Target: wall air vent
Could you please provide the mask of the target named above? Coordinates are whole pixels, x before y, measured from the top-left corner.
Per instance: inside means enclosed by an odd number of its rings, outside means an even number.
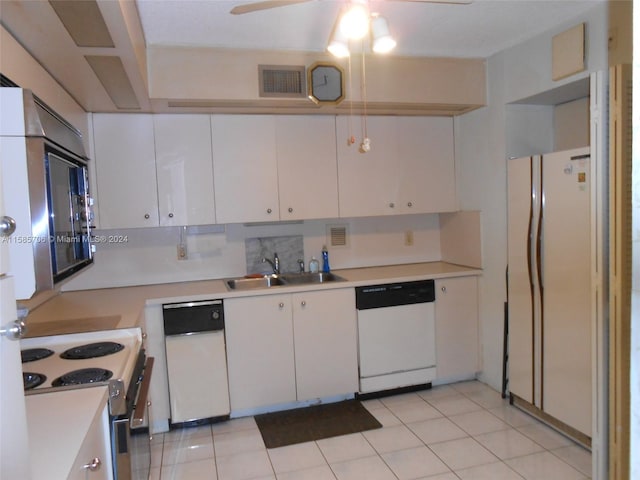
[[[327,236],[328,244],[332,247],[348,247],[348,237],[347,224],[340,224],[336,225],[327,225]]]
[[[306,79],[304,66],[270,65],[258,65],[259,81],[259,97],[302,98],[306,97]]]

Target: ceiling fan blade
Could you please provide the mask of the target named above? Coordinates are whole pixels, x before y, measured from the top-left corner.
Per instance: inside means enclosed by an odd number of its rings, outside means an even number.
[[[267,0],[235,6],[229,13],[236,15],[249,13],[257,11],[281,7],[290,5],[294,4],[305,3],[315,0]]]
[[[469,4],[473,3],[473,0],[388,0],[391,1],[414,2],[419,3],[431,3],[452,4]]]

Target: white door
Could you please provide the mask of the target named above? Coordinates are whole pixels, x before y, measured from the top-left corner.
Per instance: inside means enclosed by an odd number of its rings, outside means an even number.
[[[0,479],[30,479],[26,414],[21,371],[20,346],[18,341],[10,340],[4,336],[0,336]],[[8,243],[3,241],[6,237],[0,237],[0,325],[3,329],[17,318],[15,297],[13,287],[13,278],[7,275]],[[11,214],[4,209],[4,200],[2,188],[2,170],[0,167],[0,217]]]
[[[509,327],[509,391],[521,398],[533,404],[535,391],[534,386],[534,333],[536,325],[534,318],[534,272],[532,267],[531,250],[535,236],[534,221],[536,217],[534,200],[532,194],[532,183],[535,179],[534,170],[535,158],[527,157],[508,161],[508,305]]]
[[[286,115],[276,117],[276,136],[280,214],[282,220],[325,218],[338,218],[338,189],[335,132],[335,116],[290,116]]]
[[[215,224],[215,214],[210,115],[187,115],[163,114],[153,116],[156,159],[156,170],[158,190],[158,207],[161,226]]]
[[[298,401],[355,393],[358,389],[357,334],[354,288],[346,289],[320,291],[300,293],[292,295],[297,396]]]
[[[224,330],[183,335],[169,336],[165,338],[172,423],[178,423],[230,414]]]
[[[434,302],[362,310],[358,311],[359,359],[360,377],[366,377],[427,368],[435,366],[436,362],[435,343]]]
[[[274,221],[280,220],[278,193],[278,177],[276,151],[275,118],[271,115],[213,115],[211,119],[212,145],[214,161],[214,180],[216,219],[219,224],[249,222]]]
[[[589,148],[544,155],[542,161],[543,214],[542,283],[543,292],[542,333],[543,362],[542,367],[542,409],[551,415],[587,435],[591,435],[592,374],[591,351],[591,320],[590,201],[590,165]]]

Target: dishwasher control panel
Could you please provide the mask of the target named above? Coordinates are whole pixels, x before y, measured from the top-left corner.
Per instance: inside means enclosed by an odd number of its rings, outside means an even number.
[[[224,313],[222,300],[208,300],[204,301],[164,304],[163,307],[164,331],[166,336],[190,334],[203,332],[224,330]]]
[[[395,306],[434,302],[435,300],[435,285],[434,280],[425,280],[421,281],[407,282],[375,285],[356,288],[356,309],[362,310]]]

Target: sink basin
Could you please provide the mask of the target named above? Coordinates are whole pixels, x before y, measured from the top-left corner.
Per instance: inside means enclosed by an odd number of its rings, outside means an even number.
[[[294,273],[278,275],[266,275],[262,277],[242,278],[235,278],[226,280],[225,283],[229,290],[242,290],[263,289],[278,286],[293,285],[320,284],[330,282],[334,282],[345,281],[345,279],[332,273],[318,272],[320,273]]]
[[[264,277],[252,278],[239,278],[227,280],[225,283],[230,290],[244,290],[268,288],[280,285],[284,285],[285,283],[281,277],[274,275],[269,275]]]
[[[311,273],[289,274],[282,275],[281,277],[287,285],[319,284],[328,282],[345,281],[345,279],[330,272],[319,272],[317,273]]]

